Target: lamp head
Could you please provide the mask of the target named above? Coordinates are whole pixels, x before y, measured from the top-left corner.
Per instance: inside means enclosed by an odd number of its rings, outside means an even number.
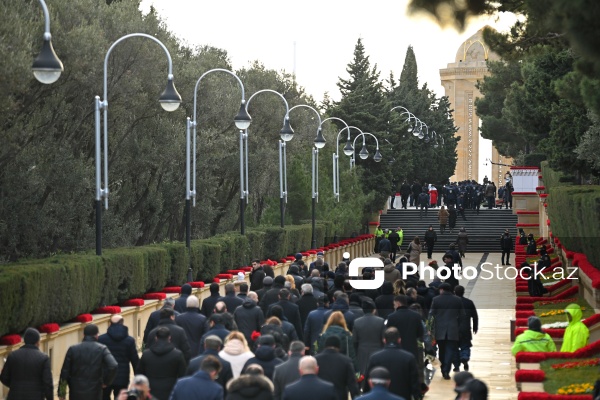
[[[429,143],[430,139],[430,138],[427,134],[424,138],[424,142],[427,143]]]
[[[286,116],[284,120],[283,128],[281,129],[280,134],[281,139],[286,142],[292,140],[294,133],[294,132],[290,124],[289,117]]]
[[[350,140],[349,139],[343,149],[344,154],[347,156],[351,156],[354,152],[354,148]]]
[[[418,138],[420,139],[424,139],[425,135],[422,131],[420,133],[419,131]]]
[[[420,129],[413,129],[412,132],[413,136],[418,137],[420,135],[421,131]]]
[[[407,132],[410,133],[413,131],[413,126],[411,125],[407,128]]]
[[[314,146],[318,149],[320,149],[324,147],[326,143],[326,141],[322,133],[322,128],[321,130],[320,126],[317,132],[317,135],[314,141]]]
[[[367,149],[366,146],[363,146],[359,154],[360,158],[364,160],[365,159],[367,159],[369,154]]]
[[[180,95],[177,91],[174,85],[172,76],[168,80],[168,81],[165,89],[159,98],[159,102],[164,110],[170,112],[175,111],[180,105],[182,100]]]
[[[245,101],[242,101],[238,114],[234,117],[234,121],[237,128],[241,130],[244,130],[248,128],[251,122],[251,117],[246,110]]]
[[[38,81],[44,84],[51,84],[58,80],[63,70],[63,64],[58,58],[53,48],[50,38],[44,38],[43,44],[40,52],[34,61],[32,67],[33,74]]]
[[[380,149],[377,149],[375,154],[373,158],[375,162],[379,162],[382,161],[382,156],[379,150]]]

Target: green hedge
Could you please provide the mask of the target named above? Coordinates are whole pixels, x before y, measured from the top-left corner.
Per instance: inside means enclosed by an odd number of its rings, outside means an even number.
[[[549,167],[548,161],[541,162],[542,180],[547,190],[557,187],[562,186],[571,185],[573,181],[573,177],[565,174],[559,171],[557,171]]]
[[[184,243],[175,242],[128,248],[105,249],[101,258],[91,253],[83,254],[61,255],[39,260],[24,260],[17,263],[0,266],[0,305],[0,336],[10,332],[19,332],[30,326],[37,326],[49,322],[63,322],[103,305],[117,304],[130,298],[138,297],[147,292],[160,290],[166,286],[178,286],[186,281],[188,268],[192,268],[194,280],[210,281],[218,273],[248,265],[253,258],[276,259],[311,248],[311,224],[287,226],[283,228],[271,226],[252,228],[243,236],[238,233],[224,233],[211,238],[192,241],[189,255]],[[332,241],[332,222],[318,221],[316,233],[318,247]]]
[[[550,195],[548,205],[548,212],[551,222],[551,229],[554,234],[568,250],[584,253],[592,264],[598,268],[600,267],[600,231],[600,186],[557,186],[550,189]]]

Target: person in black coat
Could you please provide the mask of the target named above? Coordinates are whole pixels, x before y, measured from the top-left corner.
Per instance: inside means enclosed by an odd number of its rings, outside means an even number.
[[[273,400],[273,390],[274,390],[272,382],[264,376],[264,373],[261,367],[255,364],[250,366],[246,371],[246,373],[233,380],[228,383],[227,388],[228,393],[226,397],[227,400]]]
[[[124,320],[121,315],[115,314],[111,318],[107,333],[99,336],[98,342],[107,346],[109,350],[118,363],[118,368],[116,376],[111,385],[103,389],[103,400],[109,400],[112,391],[114,398],[116,398],[121,389],[127,388],[129,384],[130,372],[130,365],[135,370],[139,362],[139,358],[136,346],[136,342],[134,338],[128,335],[128,329],[124,324]]]
[[[462,301],[465,312],[465,317],[461,321],[458,346],[459,350],[457,353],[453,363],[455,373],[459,370],[460,363],[462,363],[465,371],[469,371],[469,367],[468,363],[471,355],[472,339],[472,334],[476,334],[478,330],[478,316],[476,307],[473,301],[464,297],[465,288],[459,285],[454,288],[454,292]]]
[[[268,317],[268,309],[271,304],[276,303],[279,299],[279,290],[283,289],[286,281],[285,277],[282,276],[278,276],[273,279],[273,283],[270,289],[260,298],[259,305],[263,311],[264,315]]]
[[[205,332],[200,341],[200,350],[203,351],[204,347],[204,342],[208,336],[214,335],[220,338],[223,343],[231,331],[225,328],[223,324],[222,315],[218,314],[213,314],[209,319],[209,329]]]
[[[161,400],[168,399],[170,394],[178,379],[184,376],[187,368],[186,361],[182,352],[176,348],[170,341],[170,332],[167,326],[159,326],[153,338],[153,342],[148,349],[144,351],[137,368],[137,373],[144,375],[148,378],[153,395]]]
[[[329,300],[327,296],[323,296],[317,300],[318,308],[310,312],[304,326],[304,334],[303,336],[306,347],[309,350],[310,354],[314,354],[314,345],[322,331],[325,319],[325,314],[328,310]]]
[[[174,309],[175,300],[172,298],[168,298],[164,300],[162,308],[158,310],[153,311],[150,315],[146,324],[143,336],[143,343],[145,344],[147,341],[148,335],[153,329],[157,327],[160,320],[160,311],[164,308],[169,308]],[[175,312],[176,317],[180,313]]]
[[[178,312],[178,313],[182,313],[185,312],[186,308],[186,304],[187,298],[191,295],[192,291],[192,286],[187,283],[181,286],[180,298],[179,296],[179,298],[175,300],[174,310]]]
[[[27,328],[23,336],[24,346],[8,355],[0,375],[0,381],[10,389],[6,400],[53,400],[53,381],[49,356],[39,350],[40,338],[39,332],[33,328]]]
[[[393,286],[392,282],[384,282],[381,288],[381,294],[375,300],[377,311],[379,316],[386,319],[388,315],[394,311],[394,301]]]
[[[277,305],[281,307],[286,318],[288,322],[292,324],[295,328],[298,339],[302,341],[303,335],[302,323],[301,321],[299,307],[295,304],[290,301],[290,291],[284,288],[279,291],[279,301],[270,305],[269,308],[269,312],[267,313],[267,317],[271,316],[271,308]]]
[[[398,330],[401,340],[401,348],[409,352],[414,355],[415,359],[419,356],[417,341],[422,341],[424,333],[422,319],[418,314],[413,311],[408,309],[408,297],[404,295],[397,295],[394,300],[394,304],[396,309],[392,314],[388,315],[386,326],[388,327],[394,327]]]
[[[205,332],[206,317],[200,313],[199,306],[199,301],[196,296],[190,295],[186,301],[186,311],[178,316],[175,317],[175,321],[177,325],[183,328],[189,343],[192,357],[201,353],[200,341]]]
[[[300,316],[301,322],[301,326],[304,327],[307,318],[309,313],[314,310],[318,308],[318,303],[317,299],[313,294],[314,288],[310,283],[306,283],[301,286],[302,294],[301,298],[296,302],[297,307],[298,305]]]
[[[259,331],[265,320],[264,315],[261,308],[257,306],[258,297],[256,293],[251,291],[243,302],[242,306],[237,308],[233,314],[235,322],[239,331],[243,333],[249,345],[253,344],[252,335],[253,331]]]
[[[439,287],[440,295],[434,298],[431,305],[430,315],[433,319],[434,327],[433,335],[439,347],[439,359],[441,363],[441,369],[443,378],[449,381],[450,377],[449,373],[454,359],[458,350],[458,346],[461,322],[465,317],[465,313],[462,300],[458,297],[454,295],[449,284],[444,283]]]
[[[214,381],[225,388],[229,380],[233,379],[233,374],[230,362],[225,360],[219,356],[219,352],[222,348],[223,342],[217,335],[209,335],[204,341],[204,350],[203,354],[190,360],[189,364],[186,371],[186,376],[192,376],[199,370],[203,360],[209,356],[213,356],[217,358],[221,364],[221,370],[218,376]],[[224,394],[227,394],[226,390]]]
[[[299,341],[293,341],[290,345],[289,356],[288,360],[283,363],[276,366],[274,372],[272,381],[274,385],[273,400],[281,400],[284,388],[300,379],[299,364],[300,359],[305,355],[305,346],[303,342]]]
[[[427,255],[428,259],[431,259],[434,248],[434,246],[437,241],[437,234],[433,228],[434,227],[430,225],[428,229],[425,233],[424,236],[424,240],[427,246]]]
[[[283,393],[282,400],[337,400],[337,396],[335,388],[331,383],[323,380],[318,377],[319,367],[315,358],[311,356],[305,356],[300,359],[299,366],[299,371],[301,376],[300,380],[295,383],[288,386]]]
[[[65,357],[60,376],[58,395],[59,399],[66,399],[66,387],[69,386],[69,400],[100,400],[102,397],[102,388],[111,384],[117,372],[118,364],[106,346],[97,342],[98,338],[98,327],[94,324],[89,324],[84,329],[84,338],[82,343],[69,347]]]
[[[220,297],[217,301],[222,301],[225,303],[227,311],[232,314],[234,313],[235,309],[243,304],[243,299],[236,296],[235,289],[235,285],[232,283],[227,283],[225,286],[225,296]]]
[[[510,256],[511,250],[513,246],[513,240],[508,229],[505,229],[505,231],[502,235],[500,239],[500,244],[502,252],[502,256],[501,259],[502,265],[511,265],[509,261],[510,261]],[[504,259],[506,255],[506,260]]]
[[[244,365],[241,373],[244,374],[246,369],[253,364],[258,364],[263,368],[264,374],[267,378],[272,379],[273,377],[275,367],[283,362],[283,361],[275,356],[275,340],[273,336],[268,334],[259,336],[258,342],[258,346],[254,353],[255,353],[255,357],[248,359]]]
[[[219,300],[220,296],[219,292],[220,288],[219,284],[212,282],[209,288],[210,292],[210,296],[206,298],[202,301],[201,310],[199,311],[208,318],[212,315],[213,311],[214,313],[214,308],[216,304]]]
[[[264,297],[265,293],[269,291],[272,287],[273,283],[273,278],[269,277],[270,276],[265,276],[265,278],[263,278],[263,286],[260,290],[255,291],[258,296],[259,302]]]
[[[218,384],[214,382],[221,370],[221,365],[218,359],[213,356],[208,356],[202,362],[198,371],[190,377],[186,377],[178,380],[172,390],[170,397],[162,397],[159,399],[180,400],[222,400],[224,397],[224,389]]]
[[[161,318],[158,327],[153,330],[149,333],[147,343],[146,341],[146,346],[150,346],[154,343],[157,330],[161,327],[166,327],[170,332],[170,341],[175,347],[183,353],[186,363],[190,361],[192,355],[190,346],[184,329],[176,324],[174,310],[166,308],[161,310]]]
[[[348,400],[348,391],[353,399],[359,392],[359,390],[352,360],[347,356],[340,353],[341,341],[338,336],[333,335],[328,337],[325,342],[325,349],[315,357],[319,366],[318,377],[333,384],[336,390],[338,400]]]
[[[259,290],[263,288],[263,281],[266,276],[265,272],[263,268],[258,259],[254,259],[252,262],[252,266],[253,270],[250,274],[250,291],[255,291]]]
[[[414,356],[410,353],[401,349],[400,335],[398,331],[394,326],[386,329],[384,336],[384,341],[385,345],[383,349],[371,355],[364,381],[369,382],[369,372],[376,367],[384,367],[389,371],[393,371],[389,387],[389,392],[406,399],[417,399],[421,398],[421,390],[419,382],[417,365]],[[368,392],[372,389],[366,383],[362,391]]]

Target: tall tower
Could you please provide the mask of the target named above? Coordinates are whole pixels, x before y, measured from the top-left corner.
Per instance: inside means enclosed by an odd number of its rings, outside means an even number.
[[[490,51],[483,41],[482,32],[484,27],[460,45],[454,63],[449,63],[445,69],[440,69],[441,82],[454,110],[453,114],[455,125],[458,129],[456,135],[462,137],[457,146],[458,159],[456,169],[450,181],[479,180],[479,119],[475,111],[475,99],[482,96],[475,86],[478,80],[482,79],[488,73],[487,60],[499,60],[498,56]]]

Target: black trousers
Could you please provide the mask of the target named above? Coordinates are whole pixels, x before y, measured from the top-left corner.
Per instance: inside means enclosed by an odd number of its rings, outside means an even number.
[[[408,195],[401,195],[401,199],[402,207],[403,209],[407,209],[407,207]]]
[[[506,250],[503,249],[502,252],[501,261],[502,259],[502,264],[508,264],[510,260],[510,255],[511,251],[510,249]],[[505,254],[506,256],[506,263],[505,260]]]

